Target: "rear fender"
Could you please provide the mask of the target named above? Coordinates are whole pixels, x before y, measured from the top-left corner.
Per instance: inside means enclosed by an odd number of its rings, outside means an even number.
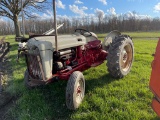
[[[109,47],[109,46],[115,38],[117,36],[121,35],[121,33],[119,31],[115,30],[113,31],[111,31],[105,38],[102,44],[103,49],[107,51]]]

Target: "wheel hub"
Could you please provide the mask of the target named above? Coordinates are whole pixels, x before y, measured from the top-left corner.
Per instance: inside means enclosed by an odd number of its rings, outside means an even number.
[[[80,86],[78,86],[77,90],[77,94],[78,96],[81,92],[81,90]]]
[[[128,71],[128,70],[130,67],[132,59],[132,49],[130,45],[131,44],[129,44],[125,46],[121,54],[121,67],[123,71]]]
[[[123,63],[126,63],[128,56],[128,55],[125,49],[123,51],[123,56],[122,54],[123,58]]]
[[[76,96],[77,96],[76,99],[77,103],[81,103],[82,99],[82,95],[83,97],[82,92],[82,84],[80,80],[77,85]]]

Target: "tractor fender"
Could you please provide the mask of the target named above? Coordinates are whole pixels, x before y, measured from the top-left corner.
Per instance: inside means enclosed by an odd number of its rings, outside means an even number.
[[[109,47],[109,46],[115,38],[116,37],[122,34],[117,30],[114,30],[112,31],[105,37],[103,42],[102,45],[103,49],[107,51]]]

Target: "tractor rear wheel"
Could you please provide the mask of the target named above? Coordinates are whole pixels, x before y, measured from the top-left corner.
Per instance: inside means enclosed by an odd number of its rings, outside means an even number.
[[[111,44],[108,51],[107,61],[108,59],[107,64],[108,70],[111,75],[116,78],[121,78],[128,74],[130,71],[132,64],[134,56],[133,57],[134,53],[134,48],[133,43],[131,39],[128,35],[120,35],[114,39]]]
[[[72,73],[68,81],[66,89],[66,105],[68,109],[73,110],[77,109],[81,103],[84,97],[85,89],[85,81],[84,77],[82,73],[78,71],[76,71]]]

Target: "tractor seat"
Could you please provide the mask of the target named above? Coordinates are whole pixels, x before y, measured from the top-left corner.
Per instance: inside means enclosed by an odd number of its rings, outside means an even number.
[[[95,48],[93,49],[98,48],[101,46],[101,41],[99,40],[94,40],[89,42],[84,46],[88,49],[92,49]]]

